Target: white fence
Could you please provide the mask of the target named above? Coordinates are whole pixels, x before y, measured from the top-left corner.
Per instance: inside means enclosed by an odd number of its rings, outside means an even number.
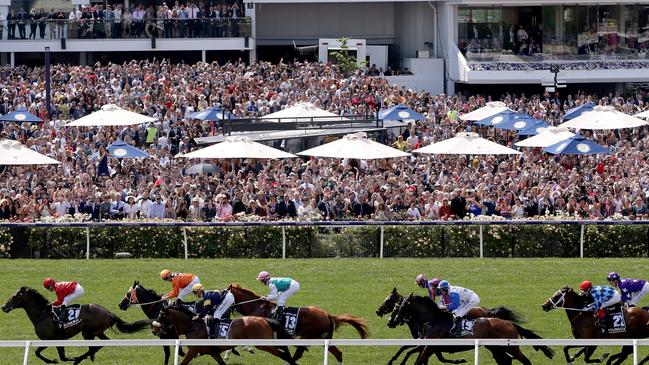
[[[479,365],[479,356],[480,346],[535,346],[539,345],[554,346],[633,346],[633,365],[637,365],[639,361],[638,346],[649,346],[649,339],[626,339],[604,340],[587,339],[582,340],[570,339],[465,339],[431,339],[427,340],[415,339],[349,339],[313,340],[189,340],[174,340],[98,340],[88,341],[84,340],[32,341],[0,341],[0,348],[24,348],[24,354],[23,365],[28,365],[30,349],[34,347],[53,347],[57,346],[74,347],[100,346],[109,347],[134,347],[174,346],[174,365],[178,365],[180,361],[179,354],[180,346],[318,346],[324,348],[323,365],[329,365],[329,358],[328,347],[333,346],[345,347],[350,346],[474,346],[474,364]],[[559,352],[556,356],[562,356]]]

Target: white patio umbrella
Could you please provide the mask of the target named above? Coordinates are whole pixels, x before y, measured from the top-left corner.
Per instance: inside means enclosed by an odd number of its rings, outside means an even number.
[[[209,159],[235,159],[239,158],[272,159],[291,158],[296,156],[292,154],[255,142],[247,137],[239,136],[227,137],[224,142],[218,143],[205,148],[201,149],[175,157]]]
[[[102,106],[100,110],[67,124],[67,126],[81,127],[104,126],[124,126],[155,122],[155,118],[150,117],[123,109],[116,105],[112,104],[107,104]]]
[[[628,128],[633,128],[643,126],[649,124],[648,122],[633,116],[620,112],[609,106],[595,106],[592,111],[582,113],[581,115],[577,117],[559,125],[559,127],[564,127],[576,129],[606,130]]]
[[[457,134],[455,137],[415,150],[414,153],[429,154],[457,154],[480,155],[517,155],[522,153],[515,150],[491,141],[480,137],[477,133],[469,133],[463,132]]]
[[[0,141],[0,165],[30,165],[53,164],[60,164],[60,162],[56,160],[41,154],[33,150],[28,148],[17,141],[13,140],[4,139]]]
[[[646,119],[649,118],[649,110],[633,115],[637,118],[642,118]]]
[[[475,110],[469,113],[460,116],[460,119],[466,121],[478,121],[492,116],[499,113],[506,112],[514,112],[503,103],[501,102],[489,102],[483,107]]]
[[[551,126],[541,133],[531,137],[519,142],[515,143],[516,146],[521,147],[548,147],[553,145],[557,143],[568,139],[576,135],[568,130],[570,129],[563,127],[555,127]]]
[[[262,120],[272,122],[302,122],[309,121],[309,118],[314,118],[314,121],[347,121],[348,119],[340,116],[333,113],[317,107],[314,104],[306,102],[300,102],[295,105],[271,114],[261,117]]]
[[[383,144],[367,139],[367,135],[363,132],[349,134],[338,140],[298,153],[298,155],[343,159],[345,158],[354,159],[365,159],[363,160],[394,158],[411,156],[410,154]]]

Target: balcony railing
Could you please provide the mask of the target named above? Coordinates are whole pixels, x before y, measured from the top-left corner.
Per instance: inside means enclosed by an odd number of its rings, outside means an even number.
[[[171,19],[153,18],[138,20],[107,21],[102,19],[58,20],[5,20],[0,23],[0,40],[25,41],[60,39],[126,39],[149,38],[218,38],[251,37],[251,18],[244,18],[225,18],[219,19],[209,18],[187,19],[175,18]]]

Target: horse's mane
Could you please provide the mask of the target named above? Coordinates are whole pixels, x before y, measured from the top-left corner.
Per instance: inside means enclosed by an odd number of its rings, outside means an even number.
[[[228,287],[228,289],[236,289],[242,292],[249,294],[249,295],[258,297],[260,296],[253,291],[249,289],[242,287],[238,284],[230,284]]]
[[[145,287],[140,284],[138,284],[138,287],[142,289],[145,292],[150,295],[158,297],[161,297],[154,289],[150,289]]]
[[[173,309],[178,311],[182,313],[191,317],[195,316],[196,314],[189,309],[182,306],[180,306],[172,305],[174,306],[170,306],[169,309]]]
[[[440,310],[436,302],[435,302],[430,298],[426,296],[413,296],[411,299],[412,302],[415,302],[421,305],[433,308],[436,311],[440,311]]]
[[[27,287],[23,287],[25,291],[29,296],[33,298],[35,302],[34,304],[38,306],[49,306],[50,304],[48,300],[39,292],[36,290],[32,288]]]

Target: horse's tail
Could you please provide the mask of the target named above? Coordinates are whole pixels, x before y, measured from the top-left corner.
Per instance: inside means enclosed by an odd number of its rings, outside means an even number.
[[[494,308],[486,309],[485,312],[486,316],[489,317],[497,318],[509,321],[518,325],[525,322],[521,316],[516,312],[512,310],[505,306],[500,306]]]
[[[276,319],[265,318],[265,319],[269,325],[276,334],[277,339],[294,339],[294,336],[293,336],[287,332],[285,328],[281,325],[279,321],[275,320]]]
[[[330,318],[334,324],[334,331],[338,329],[342,324],[348,324],[355,328],[358,333],[363,340],[369,337],[369,329],[367,324],[364,319],[347,314],[344,314],[339,316],[329,315]]]
[[[113,321],[113,325],[115,325],[120,332],[125,333],[132,333],[140,331],[146,328],[151,325],[152,321],[150,320],[141,320],[130,323],[123,320],[114,314],[110,313]]]
[[[533,339],[542,339],[542,337],[537,334],[532,330],[526,329],[515,323],[513,325],[516,329],[522,338]],[[551,359],[554,357],[555,351],[547,346],[532,346],[537,351],[542,351],[547,358]]]

